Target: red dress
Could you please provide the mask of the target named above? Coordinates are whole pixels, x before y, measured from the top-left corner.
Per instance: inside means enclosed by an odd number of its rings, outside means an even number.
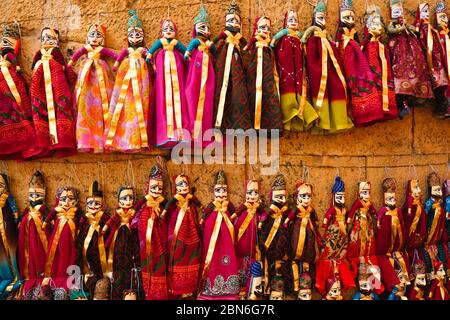
[[[421,253],[421,249],[426,239],[427,234],[426,223],[426,214],[422,204],[419,198],[415,198],[409,193],[406,198],[406,201],[402,208],[402,214],[404,218],[406,235],[406,249],[410,260],[412,261],[415,251],[419,254],[420,259],[423,260],[423,256]]]
[[[33,147],[35,143],[35,131],[32,123],[31,108],[31,104],[27,89],[26,81],[18,70],[18,58],[12,50],[2,50],[0,56],[0,159],[10,159],[8,158],[20,159],[24,158],[22,153],[28,153]]]
[[[33,109],[33,120],[36,131],[37,141],[37,145],[40,149],[39,153],[29,155],[29,157],[41,157],[54,155],[59,157],[70,156],[76,152],[75,124],[76,114],[73,108],[72,99],[71,86],[75,81],[76,75],[72,69],[67,65],[63,56],[59,48],[55,47],[47,50],[42,49],[35,55],[33,65],[33,73],[31,81],[31,97]]]

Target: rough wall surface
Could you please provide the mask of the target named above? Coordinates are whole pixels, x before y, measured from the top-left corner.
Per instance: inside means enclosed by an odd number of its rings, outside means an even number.
[[[450,154],[450,121],[431,118],[431,109],[417,109],[409,118],[357,129],[337,135],[317,136],[301,133],[286,134],[280,141],[280,171],[287,176],[289,193],[293,193],[296,180],[300,178],[306,164],[309,172],[308,179],[314,186],[314,204],[321,216],[329,206],[331,189],[335,175],[338,171],[347,185],[348,208],[354,199],[357,181],[365,175],[373,184],[373,199],[378,208],[382,202],[381,181],[388,175],[398,179],[398,203],[403,202],[406,182],[410,178],[420,178],[422,190],[426,190],[426,176],[433,168],[444,177],[449,175],[448,166]],[[108,28],[107,45],[118,51],[125,45],[127,9],[137,8],[146,28],[146,42],[149,47],[158,36],[160,20],[167,15],[167,1],[119,0],[106,1],[92,0],[4,0],[0,6],[0,22],[19,21],[22,28],[23,42],[21,64],[27,78],[30,78],[32,57],[39,47],[40,28],[49,24],[60,27],[63,52],[76,49],[84,43],[86,27],[97,20],[97,13],[100,12],[99,18]],[[0,171],[7,171],[11,180],[11,190],[16,197],[21,210],[25,208],[27,197],[27,185],[33,171],[39,169],[45,174],[48,190],[47,201],[50,206],[54,203],[54,194],[58,186],[72,185],[80,190],[82,203],[86,196],[90,182],[95,178],[104,184],[108,207],[114,207],[116,190],[124,183],[136,185],[139,195],[143,194],[148,173],[158,154],[168,154],[157,150],[147,155],[94,155],[82,154],[66,159],[51,159],[22,163],[7,161],[0,166]],[[212,199],[212,183],[214,174],[222,165],[201,165],[179,166],[168,160],[167,167],[170,176],[182,171],[188,174],[195,183],[198,197],[205,204]],[[180,40],[185,44],[189,42],[193,17],[197,14],[199,2],[188,0],[172,0],[169,13],[177,23]],[[228,177],[231,199],[237,206],[244,198],[244,181],[251,173],[250,165],[223,165]],[[255,0],[239,0],[244,20],[244,36],[248,39],[256,16],[262,13]],[[211,17],[212,31],[214,35],[222,30],[223,18],[228,1],[205,1]],[[287,4],[285,0],[264,1],[266,14],[273,19],[274,31],[281,27]],[[305,1],[291,1],[298,10],[302,29],[306,28],[311,23],[312,7]],[[330,0],[328,6],[328,29],[331,34],[335,33],[338,16],[338,0]],[[367,1],[354,0],[358,29],[362,30],[362,17]],[[268,197],[273,176],[261,176],[263,194]],[[409,22],[413,23],[416,1],[410,1],[405,4]],[[384,17],[388,20],[388,1],[370,1],[380,6]],[[252,171],[258,176],[258,166]]]

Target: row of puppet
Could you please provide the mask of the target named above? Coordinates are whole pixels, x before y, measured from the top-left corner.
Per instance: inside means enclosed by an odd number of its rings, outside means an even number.
[[[144,48],[144,27],[135,10],[131,10],[127,29],[128,47],[117,54],[104,46],[106,30],[103,25],[95,24],[88,27],[87,44],[75,52],[67,64],[59,46],[59,31],[48,27],[41,29],[41,50],[35,55],[29,96],[17,60],[20,44],[20,31],[17,24],[4,26],[0,59],[0,157],[22,159],[72,155],[77,150],[97,153],[107,151],[136,152],[147,150],[152,145],[169,148],[181,141],[196,141],[205,146],[215,139],[209,129],[282,129],[298,131],[309,130],[318,133],[335,132],[407,115],[412,107],[430,100],[435,106],[434,114],[439,117],[449,116],[449,43],[447,10],[443,1],[436,5],[436,29],[430,23],[429,4],[420,4],[415,29],[405,23],[401,0],[390,0],[392,22],[388,26],[388,47],[380,41],[384,28],[378,6],[367,7],[363,40],[359,44],[351,0],[344,0],[340,6],[339,26],[335,43],[326,32],[326,2],[319,1],[314,9],[313,25],[301,34],[297,14],[292,8],[285,15],[284,29],[271,38],[271,20],[264,16],[256,19],[252,39],[247,43],[241,35],[241,15],[239,7],[233,0],[226,11],[224,31],[210,42],[210,19],[203,4],[194,20],[193,37],[187,48],[177,39],[176,24],[169,17],[161,22],[161,36],[150,49]],[[71,66],[83,57],[77,77]],[[114,59],[115,82],[106,58]]]
[[[78,191],[70,187],[58,188],[56,195],[56,204],[49,210],[45,204],[45,184],[41,172],[34,173],[29,185],[29,204],[21,216],[8,189],[6,176],[2,174],[0,182],[0,251],[0,298],[33,300],[56,299],[155,299],[282,299],[289,296],[302,300],[311,300],[313,287],[326,300],[342,300],[341,289],[354,289],[358,285],[354,300],[378,299],[381,293],[389,299],[449,299],[450,277],[449,235],[450,231],[450,179],[444,182],[445,197],[439,177],[434,171],[427,177],[429,197],[422,205],[418,180],[408,180],[406,203],[401,207],[396,205],[396,181],[392,177],[383,180],[384,202],[378,213],[370,199],[371,185],[369,181],[359,181],[357,197],[350,210],[346,211],[344,182],[337,176],[333,185],[331,204],[323,219],[323,236],[318,231],[318,215],[312,205],[313,190],[310,184],[303,182],[296,184],[296,206],[289,206],[284,175],[278,175],[273,182],[270,195],[271,203],[267,208],[261,204],[258,181],[252,178],[246,182],[245,202],[236,209],[229,200],[227,180],[223,171],[216,173],[214,185],[214,200],[204,208],[194,195],[186,175],[173,177],[174,196],[167,201],[163,196],[164,172],[157,163],[151,168],[144,198],[138,201],[132,186],[123,186],[118,190],[116,210],[110,216],[105,210],[104,198],[97,182],[92,183],[87,200],[84,214],[78,204]]]

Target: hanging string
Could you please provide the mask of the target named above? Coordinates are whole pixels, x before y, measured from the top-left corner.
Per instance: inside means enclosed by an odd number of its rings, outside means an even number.
[[[433,172],[439,175],[437,171],[433,166],[432,164],[429,164],[429,166],[432,171]]]
[[[105,187],[105,183],[104,172],[106,168],[107,167],[105,163],[101,161],[98,161],[97,164],[97,176],[99,181],[101,177],[101,181],[100,185],[102,186],[102,190],[104,193],[106,192]]]
[[[339,167],[336,167],[336,173],[335,177],[340,177],[340,172]]]
[[[170,5],[171,4],[167,5],[167,19],[170,20]]]
[[[127,173],[128,177],[127,178],[128,182],[126,183],[130,184],[136,191],[135,177],[134,172],[133,165],[131,160],[128,161]]]
[[[304,182],[307,183],[309,183],[309,170],[308,166],[304,165],[303,167],[303,171],[302,173]]]
[[[85,192],[87,191],[80,179],[75,169],[75,167],[73,163],[68,160],[67,159],[67,163],[72,171],[73,174],[77,180],[78,183],[81,190],[83,190],[83,192]]]
[[[262,0],[258,0],[258,9],[260,13],[262,11],[264,17],[267,17],[265,7],[262,2]]]
[[[357,168],[359,169],[358,179],[361,183],[361,181],[365,181],[367,179],[367,175],[365,169],[364,171],[362,167]]]

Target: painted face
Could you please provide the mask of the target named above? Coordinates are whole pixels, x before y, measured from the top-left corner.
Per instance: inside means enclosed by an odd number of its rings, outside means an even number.
[[[102,46],[104,43],[104,36],[102,32],[95,27],[92,27],[89,31],[87,37],[87,43],[92,46],[94,47],[98,46]]]
[[[135,47],[139,47],[143,45],[144,39],[144,30],[141,28],[138,27],[128,28],[128,42],[130,46]]]
[[[41,38],[41,45],[44,47],[56,47],[59,45],[59,41],[58,36],[55,32],[50,29],[46,29],[42,31]]]
[[[252,181],[248,183],[246,194],[246,201],[251,203],[255,203],[259,201],[259,190],[258,185],[256,182]]]
[[[189,193],[190,189],[190,187],[186,177],[182,176],[178,176],[176,179],[175,184],[176,182],[176,192],[179,194],[184,195]]]
[[[134,204],[134,191],[131,189],[125,189],[121,191],[118,198],[120,208],[125,209],[130,209]]]
[[[341,21],[344,26],[349,28],[353,28],[355,24],[355,15],[353,10],[345,10],[340,13],[340,17]]]
[[[215,200],[221,202],[228,199],[228,189],[227,185],[215,185],[214,188],[214,192]]]
[[[268,299],[273,300],[283,300],[283,293],[282,291],[278,291],[272,290],[270,294],[270,298]]]
[[[251,283],[250,291],[249,300],[256,300],[260,297],[262,296],[262,292],[263,288],[262,283],[262,277],[253,277]]]
[[[326,14],[323,12],[316,12],[314,16],[314,25],[320,27],[321,29],[325,29],[326,25]]]
[[[431,189],[431,195],[436,197],[438,198],[442,197],[443,194],[441,186],[432,186]]]
[[[238,31],[236,32],[240,32],[241,28],[241,19],[238,15],[234,14],[227,14],[225,20],[225,24],[226,28],[232,29]]]
[[[439,268],[436,272],[436,278],[440,280],[445,279],[445,275],[446,275],[443,265],[441,264]]]
[[[400,292],[404,291],[405,290],[407,281],[404,273],[402,272],[401,271],[398,275],[398,278],[400,282],[397,286],[398,286]]]
[[[417,275],[416,274],[415,284],[417,287],[422,288],[426,287],[426,274],[422,273]]]
[[[327,295],[330,299],[334,300],[338,299],[341,294],[341,286],[340,281],[335,281],[334,283],[328,292]]]
[[[286,190],[276,190],[272,191],[272,201],[275,203],[280,204],[282,205],[286,203]]]
[[[0,47],[3,49],[13,49],[16,47],[18,40],[14,38],[10,37],[2,37],[1,40]]]
[[[297,12],[292,10],[289,10],[287,15],[286,26],[287,28],[297,30],[298,28],[298,19]]]
[[[163,181],[159,180],[150,179],[149,184],[149,193],[152,197],[156,198],[162,195],[163,189]]]
[[[302,185],[299,190],[297,198],[297,204],[298,206],[302,206],[305,208],[309,207],[311,205],[312,197],[312,191],[310,186],[308,185]]]
[[[210,25],[207,23],[202,22],[195,24],[195,28],[196,34],[202,36],[206,38],[209,38],[210,36]]]
[[[170,20],[165,20],[162,26],[162,30],[161,31],[164,38],[169,39],[174,39],[176,35],[174,23]]]
[[[90,213],[95,214],[101,210],[103,206],[103,198],[99,197],[88,197],[86,201],[86,211]]]
[[[396,205],[396,198],[395,193],[387,192],[385,193],[384,194],[384,201],[386,206],[392,206],[392,207]]]
[[[75,208],[77,206],[78,202],[77,198],[71,190],[64,190],[61,194],[59,198],[58,206],[63,208],[66,211],[71,208]]]
[[[312,297],[312,293],[310,289],[300,289],[299,292],[298,296],[299,300],[311,300]]]
[[[428,20],[429,18],[429,5],[427,4],[423,4],[425,5],[421,6],[420,13],[420,19],[424,19]]]
[[[343,205],[345,204],[345,192],[336,192],[334,196],[334,200],[336,204]]]
[[[42,204],[44,201],[45,195],[45,191],[44,189],[36,188],[29,188],[29,198],[30,204],[34,206],[40,204]]]
[[[436,20],[438,25],[442,27],[448,27],[448,17],[446,13],[437,13],[436,16]]]
[[[393,19],[397,19],[403,17],[403,6],[399,3],[398,3],[391,6],[391,18]]]
[[[361,293],[366,294],[366,295],[371,293],[371,284],[366,280],[361,280],[357,283],[359,283],[359,286]]]
[[[377,14],[375,14],[368,18],[366,22],[366,27],[367,27],[369,31],[380,33],[382,32],[383,27],[381,19],[381,16]]]
[[[265,18],[262,18],[258,21],[256,34],[259,35],[263,35],[270,36],[270,32],[271,24],[269,19]]]
[[[371,192],[371,186],[370,184],[366,182],[362,182],[360,185],[359,190],[359,198],[364,201],[366,202],[370,200]]]
[[[417,180],[412,180],[411,183],[411,192],[414,198],[417,198],[421,196],[421,190],[419,186],[419,184]]]

